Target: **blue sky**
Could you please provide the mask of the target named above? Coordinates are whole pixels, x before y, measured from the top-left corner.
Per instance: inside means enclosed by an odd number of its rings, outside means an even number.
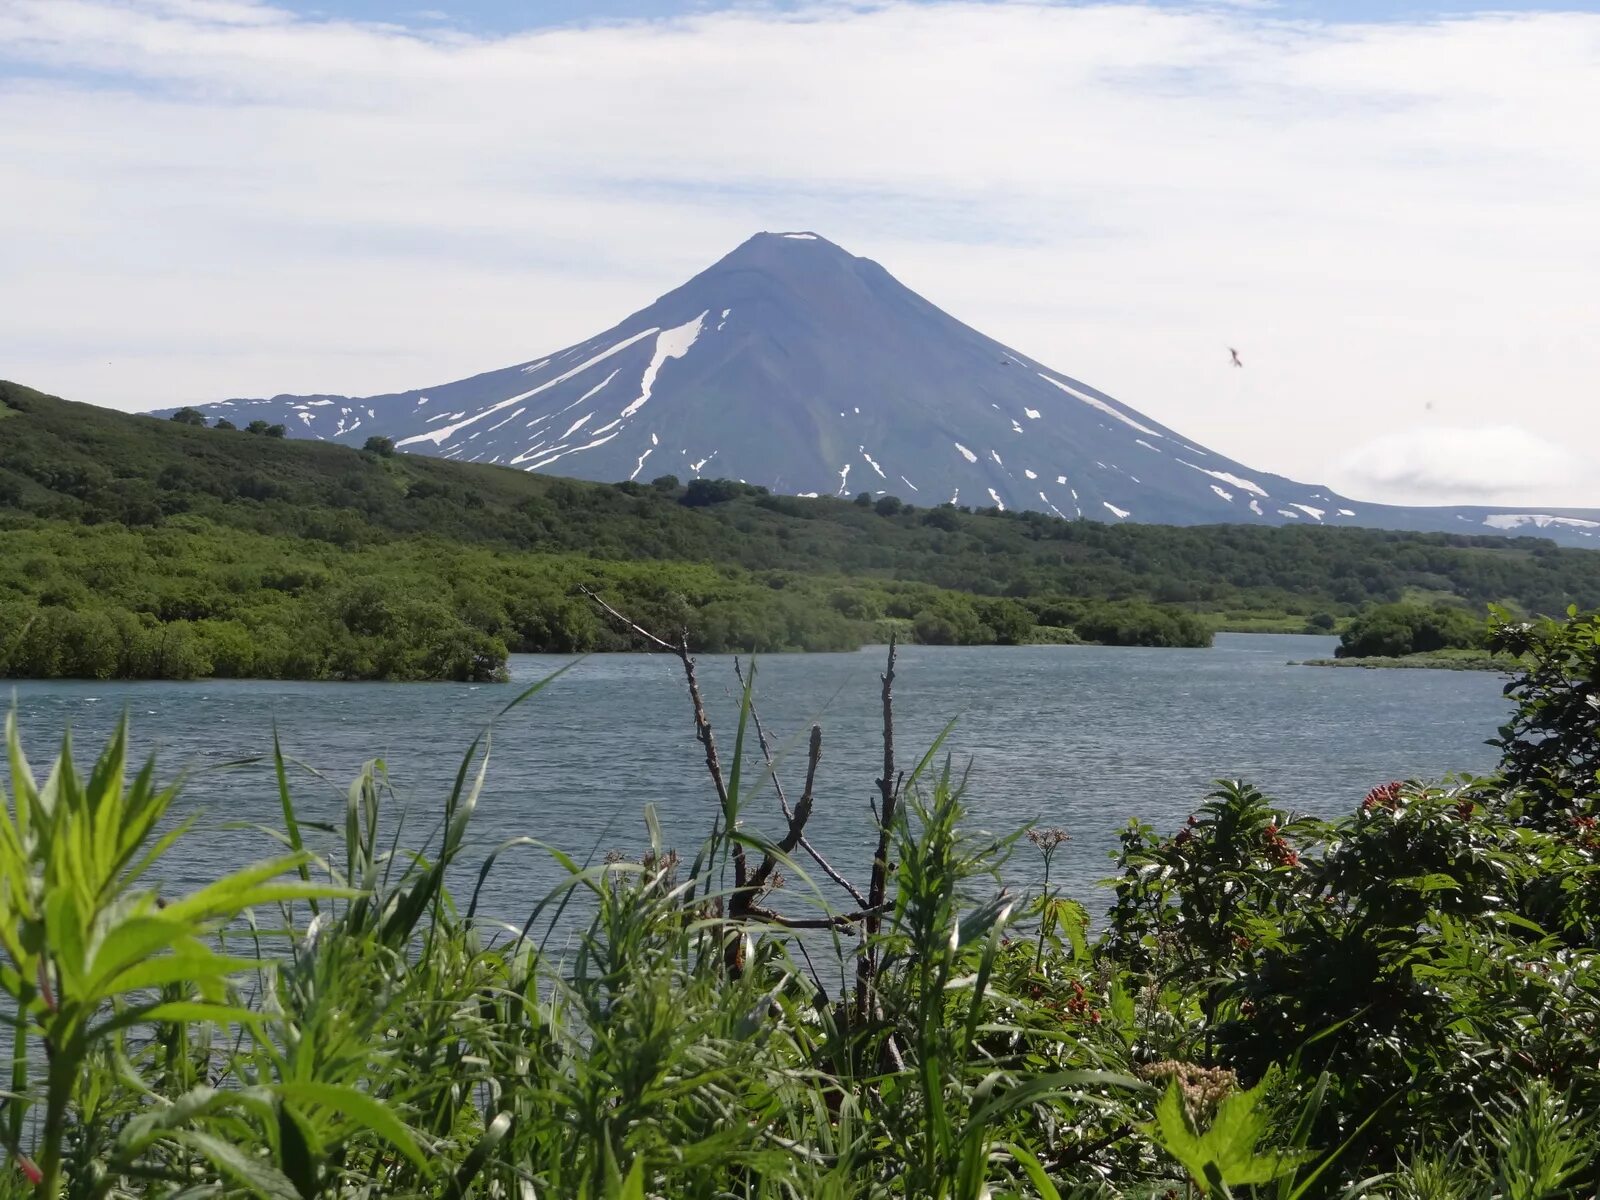
[[[813,229],[884,266],[956,317],[1243,462],[1375,500],[1600,506],[1600,474],[1583,448],[1598,444],[1600,193],[1600,12],[1594,3],[1417,5],[1366,0],[1049,4],[1034,0],[793,0],[785,7],[632,0],[0,0],[0,264],[0,372],[62,395],[128,409],[285,392],[369,395],[435,384],[542,356],[604,331],[762,229]],[[1250,369],[1226,370],[1226,347],[1242,349]]]

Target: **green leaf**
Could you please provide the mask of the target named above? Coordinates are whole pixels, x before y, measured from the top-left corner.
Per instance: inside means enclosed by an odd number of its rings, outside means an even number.
[[[1258,1155],[1256,1148],[1270,1121],[1270,1115],[1258,1105],[1265,1089],[1261,1087],[1232,1094],[1220,1104],[1210,1128],[1202,1135],[1197,1132],[1185,1108],[1179,1083],[1174,1079],[1156,1106],[1154,1123],[1143,1127],[1148,1136],[1183,1166],[1195,1183],[1213,1194],[1224,1194],[1237,1186],[1267,1183],[1315,1155],[1301,1151],[1278,1151]]]
[[[620,1189],[616,1194],[616,1200],[645,1200],[644,1181],[644,1161],[642,1156],[635,1158],[629,1172]]]
[[[391,1143],[424,1173],[429,1172],[429,1163],[422,1154],[411,1133],[386,1105],[367,1093],[348,1086],[313,1082],[284,1082],[275,1086],[283,1097],[328,1108],[358,1123]]]
[[[445,1193],[446,1200],[462,1200],[468,1193],[472,1182],[488,1160],[493,1151],[505,1138],[512,1126],[512,1117],[510,1113],[501,1112],[491,1121],[482,1136],[461,1164]]]
[[[246,1008],[195,1001],[178,1001],[154,1003],[124,1010],[88,1031],[86,1038],[91,1041],[145,1022],[162,1023],[190,1023],[224,1025],[235,1024],[257,1028],[267,1023],[267,1019],[263,1014]]]
[[[1051,1181],[1035,1155],[1017,1145],[1002,1143],[997,1147],[1008,1153],[1024,1172],[1038,1195],[1039,1200],[1060,1200],[1060,1193]]]
[[[172,1134],[176,1140],[198,1151],[222,1174],[249,1189],[253,1194],[266,1200],[301,1200],[300,1195],[286,1176],[265,1160],[248,1155],[238,1147],[213,1135],[185,1129]]]

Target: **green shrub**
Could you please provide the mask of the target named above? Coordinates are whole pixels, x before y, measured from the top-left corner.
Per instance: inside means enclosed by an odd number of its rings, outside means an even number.
[[[1446,649],[1481,649],[1487,644],[1486,622],[1457,607],[1442,605],[1432,607],[1404,603],[1374,607],[1358,615],[1343,634],[1335,657],[1394,657]]]

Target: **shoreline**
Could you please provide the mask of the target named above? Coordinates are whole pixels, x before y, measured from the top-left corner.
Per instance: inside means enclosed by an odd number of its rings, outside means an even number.
[[[1434,652],[1395,657],[1325,658],[1290,662],[1286,665],[1340,668],[1356,668],[1372,670],[1394,669],[1491,672],[1511,674],[1521,666],[1518,660],[1492,656],[1485,654],[1461,655],[1441,655]]]

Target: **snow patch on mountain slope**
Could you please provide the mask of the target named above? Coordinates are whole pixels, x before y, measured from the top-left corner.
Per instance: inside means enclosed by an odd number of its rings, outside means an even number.
[[[454,424],[398,441],[397,448],[431,440],[437,447],[461,429],[551,388],[581,373],[585,370],[651,335],[660,332],[655,328],[650,328],[620,342],[584,361],[563,374],[534,388],[487,407],[470,417]]]
[[[705,319],[709,314],[708,309],[692,320],[672,329],[662,331],[657,338],[654,354],[641,379],[641,391],[640,396],[621,411],[620,416],[625,419],[634,415],[650,398],[658,373],[667,360],[684,357],[698,338]]]
[[[1254,482],[1226,472],[1207,469],[1181,459],[1175,459],[1182,465],[1223,482],[1231,484],[1236,487],[1260,497],[1267,498],[1269,494]]]
[[[1291,503],[1291,507],[1300,510],[1320,522],[1325,514],[1326,510],[1299,503]]]
[[[1122,509],[1112,504],[1108,501],[1104,501],[1102,505],[1120,519],[1125,519],[1130,515],[1130,511]]]
[[[1227,491],[1218,485],[1212,483],[1211,489],[1215,494],[1225,501],[1230,502],[1234,499],[1233,494]]]
[[[616,368],[610,373],[598,384],[588,390],[575,402],[567,407],[575,407],[596,395],[610,384],[620,372],[620,368]]]
[[[953,447],[970,463],[976,463],[978,459],[977,455],[959,442],[955,442]]]
[[[598,438],[583,445],[561,450],[528,466],[524,469],[528,471],[534,471],[559,459],[568,455],[595,448],[608,442],[618,435],[613,433],[604,437]]]
[[[1042,372],[1037,372],[1039,377],[1082,402],[1087,404],[1118,420],[1139,432],[1155,437],[1165,437],[1160,432],[1147,426],[1128,416],[1104,401],[1085,393]]]
[[[1006,511],[1005,506],[999,495],[995,489],[991,487],[987,489],[990,497],[1000,512]]]
[[[1516,529],[1530,524],[1541,529],[1556,525],[1580,530],[1589,529],[1600,529],[1600,522],[1543,514],[1493,514],[1484,519],[1483,524],[1488,527],[1504,531]]]

